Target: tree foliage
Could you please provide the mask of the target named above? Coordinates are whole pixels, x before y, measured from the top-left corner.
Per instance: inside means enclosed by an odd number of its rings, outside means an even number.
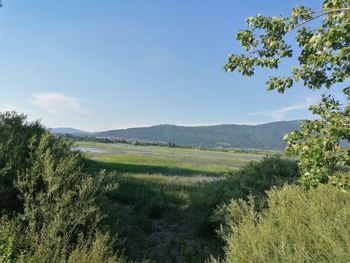
[[[345,82],[350,76],[350,0],[325,0],[320,11],[315,11],[302,6],[293,9],[289,17],[274,16],[270,17],[259,15],[247,18],[248,28],[238,32],[237,39],[245,50],[245,54],[230,54],[224,69],[229,72],[237,71],[246,76],[252,76],[257,68],[277,69],[284,59],[291,58],[297,58],[298,66],[293,66],[288,76],[270,77],[266,83],[268,90],[276,90],[281,93],[290,88],[298,81],[302,81],[303,85],[312,90],[324,88],[328,89],[339,83]],[[313,113],[319,115],[319,119],[305,122],[299,132],[295,132],[286,137],[288,146],[287,153],[296,155],[300,161],[299,165],[303,173],[302,182],[307,186],[314,186],[321,182],[328,181],[329,172],[339,163],[346,165],[349,158],[349,148],[341,149],[339,145],[342,140],[350,141],[349,131],[350,127],[349,114],[349,89],[345,87],[344,92],[347,98],[346,105],[342,105],[331,96],[324,96],[320,104],[310,108]],[[293,51],[292,45],[287,39],[287,35],[295,33],[296,47]],[[319,24],[311,23],[317,19],[322,19]]]
[[[316,106],[311,106],[310,108],[314,114],[318,115],[319,119],[311,121],[309,120],[303,122],[299,131],[292,132],[284,137],[287,143],[286,153],[291,155],[295,155],[299,157],[299,165],[302,175],[301,180],[302,184],[308,187],[316,186],[320,183],[326,183],[330,181],[334,184],[344,188],[350,188],[350,181],[346,180],[342,177],[333,176],[340,167],[345,170],[350,164],[350,146],[340,145],[340,142],[345,142],[349,140],[350,136],[350,109],[349,105],[343,110],[339,102],[335,100],[329,95],[324,95],[320,104]]]

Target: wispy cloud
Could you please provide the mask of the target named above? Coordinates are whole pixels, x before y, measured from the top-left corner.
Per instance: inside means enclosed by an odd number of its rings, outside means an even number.
[[[281,120],[285,119],[285,115],[288,113],[299,110],[305,110],[309,108],[312,105],[316,103],[317,99],[316,97],[306,97],[303,102],[294,104],[280,108],[273,110],[261,111],[249,113],[248,115],[256,115],[269,117],[273,119],[274,120]]]
[[[32,97],[31,103],[38,106],[44,110],[49,113],[56,114],[77,113],[82,114],[86,114],[91,112],[81,104],[81,100],[77,98],[64,95],[63,93],[41,93],[39,94],[33,94]]]

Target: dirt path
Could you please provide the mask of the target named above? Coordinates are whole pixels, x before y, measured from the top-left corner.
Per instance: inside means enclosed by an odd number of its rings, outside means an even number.
[[[192,231],[190,226],[173,222],[166,218],[150,219],[150,233],[147,233],[140,228],[134,220],[135,218],[135,211],[132,206],[118,203],[115,203],[116,207],[122,211],[124,218],[128,219],[126,243],[128,248],[127,253],[139,262],[145,259],[150,259],[154,262],[165,263],[185,263],[204,262],[198,260],[204,255],[202,253],[209,254],[206,242],[202,240],[193,239]]]

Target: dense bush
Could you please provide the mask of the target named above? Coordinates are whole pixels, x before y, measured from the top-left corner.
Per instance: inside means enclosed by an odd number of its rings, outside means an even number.
[[[241,194],[235,198],[243,198],[249,195],[253,195],[257,197],[264,196],[266,191],[275,186],[279,187],[285,184],[290,184],[296,182],[299,176],[299,173],[297,165],[295,161],[287,159],[284,159],[279,156],[267,156],[260,162],[253,162],[249,164],[228,180],[227,184],[233,185],[238,188]]]
[[[279,190],[275,189],[268,192],[268,209],[257,214],[253,199],[249,201],[235,200],[217,210],[216,217],[225,222],[219,232],[226,243],[224,262],[348,262],[350,255],[350,193],[330,185],[323,185],[309,191],[297,186],[287,186]]]
[[[296,162],[276,156],[267,156],[260,162],[252,162],[239,171],[234,173],[227,178],[215,183],[208,183],[205,190],[200,190],[194,193],[190,208],[189,216],[195,231],[203,233],[209,233],[218,226],[217,220],[211,221],[210,218],[214,209],[219,205],[232,199],[247,199],[250,194],[255,196],[257,204],[257,208],[265,206],[266,195],[266,191],[270,189],[274,186],[278,187],[298,181],[299,174]]]
[[[0,262],[11,262],[16,261],[31,262],[57,262],[68,259],[73,251],[72,257],[89,248],[97,253],[95,248],[97,244],[101,258],[109,258],[110,249],[106,244],[106,238],[102,238],[98,231],[107,232],[103,236],[108,236],[108,232],[101,228],[99,224],[103,216],[99,207],[100,201],[105,199],[109,190],[113,190],[115,186],[107,174],[101,173],[97,176],[92,176],[84,172],[79,152],[71,150],[71,144],[61,139],[55,138],[51,135],[38,123],[28,123],[25,116],[14,113],[0,114],[0,189],[1,193],[0,214]],[[107,247],[101,247],[103,243]]]
[[[18,197],[19,196],[19,192],[14,183],[17,178],[18,174],[23,174],[28,166],[29,148],[29,141],[34,136],[40,137],[46,130],[37,122],[27,122],[25,115],[20,115],[8,112],[3,114],[0,113],[0,197],[0,211],[5,210],[8,212],[19,211],[23,209],[23,204]]]
[[[60,256],[53,258],[52,252],[55,256],[56,252],[57,252],[53,246],[53,251],[49,250],[46,243],[34,245],[31,244],[32,238],[25,229],[25,225],[18,219],[10,219],[4,216],[0,220],[0,262],[21,262],[26,263],[57,262],[80,263],[78,262],[95,263],[122,263],[126,262],[124,258],[114,255],[110,245],[110,240],[107,234],[96,233],[94,236],[89,237],[89,240],[82,240],[78,241],[76,246],[72,252],[66,257]],[[47,237],[48,240],[51,237]]]

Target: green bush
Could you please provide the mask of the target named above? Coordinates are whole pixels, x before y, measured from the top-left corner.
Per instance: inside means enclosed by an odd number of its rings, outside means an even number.
[[[260,162],[252,162],[238,172],[233,174],[227,178],[215,183],[208,183],[205,190],[201,189],[193,194],[193,199],[191,203],[188,215],[195,230],[200,233],[210,233],[219,226],[217,220],[210,220],[214,209],[219,205],[232,199],[237,199],[241,198],[247,200],[248,195],[254,195],[257,203],[257,208],[265,206],[266,196],[266,191],[275,186],[280,187],[286,184],[297,182],[299,174],[296,162],[276,156],[267,156]]]
[[[350,171],[338,171],[333,174],[333,175],[329,177],[329,183],[345,190],[350,190]]]
[[[51,253],[55,254],[56,251],[50,251],[45,243],[36,245],[34,249],[31,243],[31,237],[23,228],[23,224],[17,219],[10,219],[5,216],[0,219],[0,262],[3,263],[17,262],[30,263],[52,262],[83,263],[123,263],[127,261],[123,258],[114,254],[110,245],[110,240],[108,234],[95,233],[97,234],[87,239],[80,239],[77,243],[76,247],[67,258],[61,255],[53,259]]]
[[[25,234],[25,230],[21,221],[17,218],[11,219],[6,216],[2,216],[4,217],[0,217],[0,262],[8,262],[23,261],[24,254],[29,250],[30,244],[29,240]]]
[[[67,263],[125,263],[127,262],[124,258],[114,255],[109,245],[110,241],[108,235],[97,234],[95,239],[90,245],[80,246],[75,249],[68,258]]]
[[[28,162],[29,152],[29,141],[34,136],[40,137],[46,130],[37,122],[28,122],[25,115],[20,115],[13,112],[7,112],[5,113],[0,113],[0,197],[0,211],[7,210],[7,212],[20,212],[23,208],[23,204],[20,199],[18,190],[14,184],[19,173],[23,174],[25,170],[30,164]]]
[[[268,208],[260,213],[256,212],[254,201],[233,200],[216,211],[216,217],[224,222],[219,232],[226,243],[224,262],[348,262],[350,255],[350,192],[345,191],[331,185],[322,185],[315,189],[306,190],[297,186],[286,186],[279,190],[275,189],[268,192]]]
[[[0,114],[0,195],[0,262],[56,262],[65,261],[73,251],[77,252],[87,248],[93,248],[97,244],[105,244],[94,238],[100,231],[109,234],[106,226],[101,225],[101,219],[106,216],[101,211],[101,202],[105,202],[109,191],[114,190],[116,186],[110,176],[102,172],[95,176],[85,173],[83,167],[80,153],[72,150],[72,145],[64,140],[55,137],[50,134],[38,123],[29,123],[24,115],[13,113]],[[100,251],[110,251],[111,244],[105,245]],[[108,253],[105,258],[110,258]]]
[[[244,198],[249,195],[253,195],[257,197],[265,196],[265,192],[274,186],[280,187],[286,184],[290,184],[296,182],[299,176],[297,164],[294,160],[284,159],[279,156],[267,156],[260,162],[253,162],[249,164],[245,167],[237,174],[232,177],[227,183],[239,189],[241,195],[234,198]]]

